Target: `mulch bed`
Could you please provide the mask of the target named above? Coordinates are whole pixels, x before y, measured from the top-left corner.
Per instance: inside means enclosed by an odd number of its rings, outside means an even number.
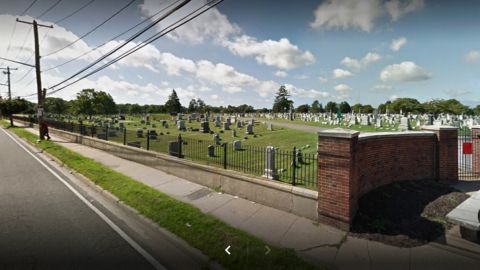
[[[447,221],[445,216],[469,196],[448,186],[434,181],[405,181],[390,184],[379,188],[363,196],[359,202],[359,208],[353,222],[350,235],[357,237],[364,238],[400,247],[411,247],[423,245],[444,235],[453,225]]]

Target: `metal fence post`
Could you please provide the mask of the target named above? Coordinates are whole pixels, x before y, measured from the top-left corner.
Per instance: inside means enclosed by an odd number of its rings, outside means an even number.
[[[108,125],[105,129],[105,140],[108,141]]]
[[[224,153],[223,162],[223,168],[226,169],[227,169],[227,143],[225,143],[227,142],[223,143],[223,149]]]
[[[147,151],[149,151],[150,145],[150,138],[149,134],[150,134],[149,130],[147,130],[147,148],[146,146]]]
[[[124,127],[123,134],[123,145],[126,145],[126,133],[127,129],[125,128]]]
[[[91,136],[93,139],[94,135],[94,127],[92,124],[91,129]]]
[[[178,158],[182,158],[182,138],[180,133],[178,136]]]
[[[295,180],[296,176],[296,147],[293,147],[292,158],[293,156],[292,165],[292,170],[291,181],[293,186],[297,185],[296,184],[296,178]]]

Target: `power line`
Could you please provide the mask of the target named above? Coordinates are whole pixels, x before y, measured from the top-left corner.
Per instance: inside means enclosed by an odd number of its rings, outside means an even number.
[[[73,16],[82,10],[87,7],[95,1],[96,0],[92,0],[88,2],[68,15],[54,22],[54,24],[57,24]],[[17,83],[23,80],[33,69],[34,68],[29,68],[22,77],[18,80],[15,82]],[[42,39],[40,42],[40,44],[42,44],[51,29],[48,29],[42,38]],[[28,62],[33,57],[34,53],[32,53],[28,59],[24,62]]]
[[[43,56],[46,57],[55,54],[71,46],[77,42],[90,34],[95,31],[113,18],[136,1],[137,0],[131,0],[129,3],[116,12],[104,21],[74,41],[59,49],[55,51],[49,53]]]
[[[39,19],[50,11],[58,5],[62,0],[57,0],[57,2],[56,2],[41,14],[35,18]]]
[[[39,0],[35,0],[19,15],[21,16],[25,15],[28,10]]]
[[[54,24],[57,24],[73,16],[82,10],[87,7],[94,2],[96,1],[94,0],[92,0],[88,2],[70,14],[54,22]]]
[[[145,27],[129,38],[122,44],[117,46],[113,49],[111,50],[107,53],[103,55],[92,63],[88,65],[84,68],[72,75],[68,78],[59,83],[58,83],[47,89],[50,89],[60,85],[61,84],[71,79],[87,70],[114,53],[145,32],[176,11],[192,0],[184,0],[184,1],[162,16],[158,18],[147,26]]]
[[[50,95],[62,90],[67,87],[94,74],[117,62],[135,52],[147,45],[157,40],[170,32],[175,30],[179,27],[189,22],[205,12],[209,10],[225,0],[219,0],[215,3],[211,5],[210,4],[217,0],[212,0],[200,8],[192,12],[186,16],[164,29],[167,29],[175,25],[174,27],[166,31],[162,31],[154,35],[141,44],[136,46],[128,51],[119,56],[94,70],[70,83],[52,91],[47,95]],[[190,18],[184,21],[177,25],[176,24],[207,5],[210,5],[207,9],[204,10]],[[52,89],[52,88],[70,79],[68,79],[56,85],[47,89]]]
[[[174,4],[182,0],[176,0],[175,2],[164,8],[158,11],[154,14],[131,27],[125,31],[122,32],[113,37],[101,44],[90,50],[71,59],[65,62],[52,67],[44,70],[41,72],[47,72],[56,68],[63,66],[76,60],[95,51],[101,47],[123,35],[129,32],[135,28],[151,19],[167,9],[168,8]]]

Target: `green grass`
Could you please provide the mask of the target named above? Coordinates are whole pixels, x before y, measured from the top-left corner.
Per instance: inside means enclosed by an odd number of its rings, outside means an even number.
[[[199,209],[174,199],[125,175],[119,173],[93,160],[80,155],[68,149],[50,141],[44,141],[36,144],[37,136],[21,128],[10,128],[9,130],[62,161],[67,166],[85,176],[104,189],[110,192],[128,205],[136,209],[143,215],[187,241],[191,245],[199,249],[212,260],[216,261],[228,269],[315,269],[315,267],[301,260],[292,249],[274,248],[268,255],[264,255],[266,243],[252,235],[228,225],[211,215],[202,213]],[[232,246],[230,256],[225,253],[224,249],[228,244]],[[1,121],[4,127],[8,126],[7,121]]]

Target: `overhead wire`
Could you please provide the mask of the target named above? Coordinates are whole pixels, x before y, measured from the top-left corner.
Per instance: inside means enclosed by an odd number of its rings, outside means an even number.
[[[209,10],[225,0],[212,0],[196,10],[190,13],[186,16],[176,22],[171,24],[162,31],[152,36],[142,43],[134,47],[123,53],[119,56],[90,72],[72,82],[57,89],[55,89],[47,93],[47,95],[51,95],[64,89],[69,86],[94,74],[119,61],[160,38],[181,26],[189,22],[205,12]],[[211,5],[208,8],[202,11],[190,18],[185,20],[184,19],[193,14],[207,5]],[[70,78],[59,83],[47,89],[52,89],[57,86],[71,79]],[[183,20],[184,22],[178,23]],[[210,3],[216,2],[216,3],[212,4]],[[171,29],[167,29],[171,27]]]
[[[46,57],[55,54],[71,46],[82,39],[89,35],[95,31],[109,21],[120,13],[131,5],[138,0],[131,0],[124,6],[119,10],[112,15],[101,23],[86,33],[79,37],[75,40],[66,45],[59,49],[51,52],[43,56]]]

